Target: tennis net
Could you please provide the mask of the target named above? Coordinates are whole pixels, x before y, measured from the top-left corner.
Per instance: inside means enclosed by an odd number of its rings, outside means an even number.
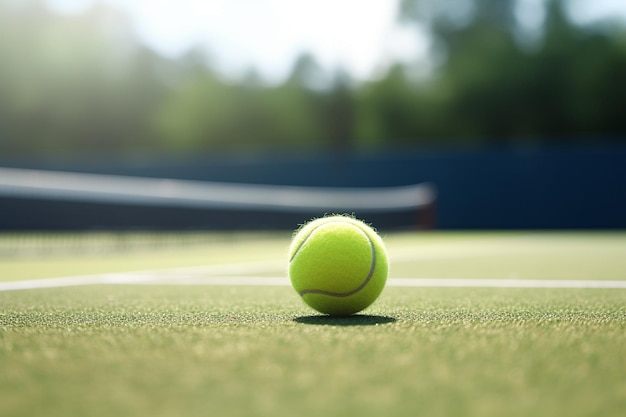
[[[244,184],[79,173],[7,168],[0,168],[0,228],[5,230],[143,229],[272,229],[291,228],[311,217],[332,213],[348,213],[385,227],[430,229],[435,226],[436,189],[429,183],[382,188],[345,188]]]

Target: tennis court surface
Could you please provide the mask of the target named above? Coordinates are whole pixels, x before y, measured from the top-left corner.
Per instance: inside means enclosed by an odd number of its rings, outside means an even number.
[[[624,415],[626,399],[626,234],[617,232],[383,233],[391,259],[390,279],[381,297],[360,315],[343,318],[322,317],[306,307],[289,284],[286,274],[289,233],[121,233],[39,234],[17,233],[0,235],[0,416],[218,415],[239,416],[381,416],[449,415],[482,416]]]

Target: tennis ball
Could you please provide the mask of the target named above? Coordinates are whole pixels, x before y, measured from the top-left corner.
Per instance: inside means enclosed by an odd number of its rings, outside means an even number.
[[[382,239],[372,228],[355,218],[339,215],[334,215],[313,220],[305,224],[295,232],[289,250],[289,274],[293,287],[307,304],[314,309],[325,314],[342,316],[354,314],[366,308],[376,300],[385,286],[388,270],[387,254]]]

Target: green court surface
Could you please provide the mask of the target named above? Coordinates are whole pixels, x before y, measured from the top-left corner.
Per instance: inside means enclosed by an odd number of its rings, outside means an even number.
[[[623,416],[626,405],[626,289],[570,288],[461,288],[388,286],[375,304],[358,316],[331,319],[308,309],[289,286],[285,273],[289,234],[267,234],[164,244],[145,243],[121,246],[84,236],[72,237],[70,245],[51,238],[10,244],[16,237],[0,236],[0,245],[13,246],[0,261],[0,280],[5,284],[79,275],[83,281],[107,272],[171,277],[163,283],[78,286],[0,291],[0,416],[109,416],[113,415],[170,416],[216,415],[229,416]],[[626,281],[626,233],[394,233],[385,236],[391,259],[391,279],[527,280]],[[237,280],[243,276],[258,279],[259,285],[204,285],[202,279],[220,278]],[[283,279],[279,285],[265,285],[265,278]],[[183,280],[196,277],[195,286]]]

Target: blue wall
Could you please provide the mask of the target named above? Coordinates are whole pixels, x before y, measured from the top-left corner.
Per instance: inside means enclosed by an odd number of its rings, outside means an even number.
[[[626,228],[626,147],[589,147],[584,148],[561,148],[539,149],[531,148],[452,151],[407,151],[376,154],[255,155],[226,157],[204,156],[190,158],[174,157],[144,158],[93,158],[88,160],[6,161],[0,165],[17,167],[67,170],[73,171],[217,181],[317,186],[348,186],[365,187],[403,185],[427,181],[435,184],[439,192],[437,227],[445,229],[505,229],[536,228],[541,229]]]

